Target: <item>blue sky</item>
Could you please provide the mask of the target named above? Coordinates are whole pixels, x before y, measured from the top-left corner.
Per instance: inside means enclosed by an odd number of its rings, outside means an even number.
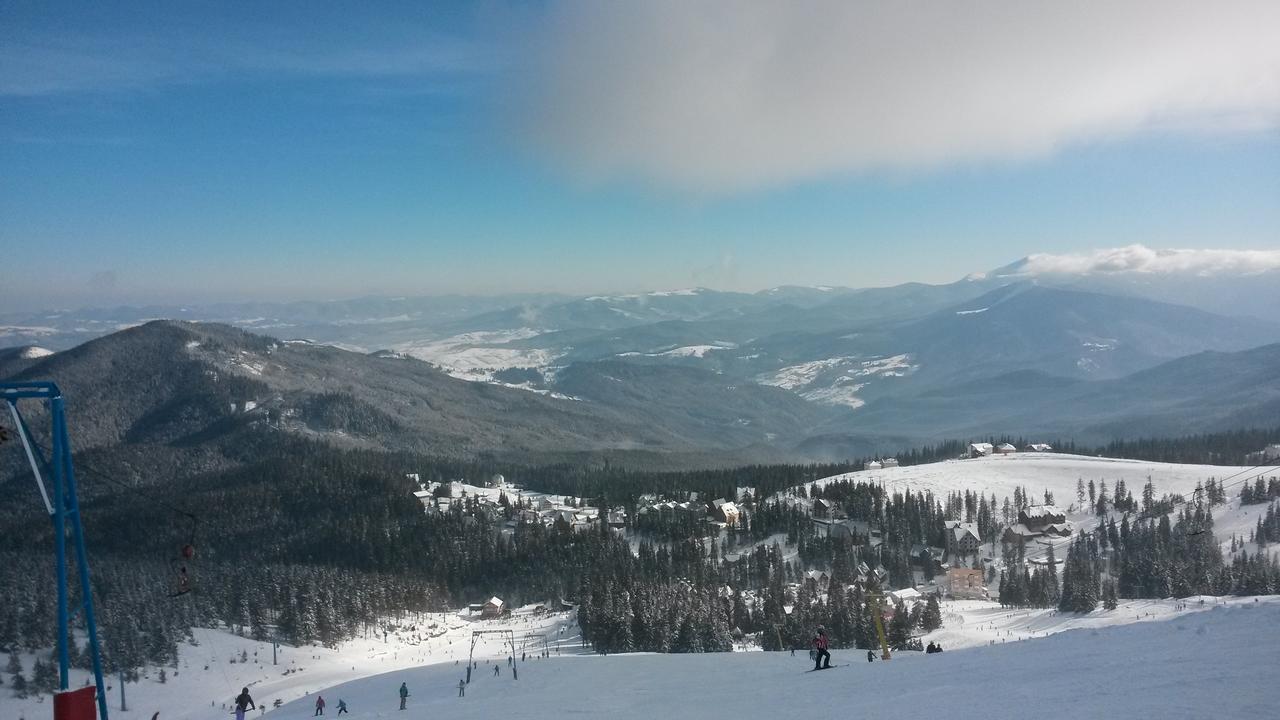
[[[945,282],[1037,252],[1069,253],[1141,243],[1152,247],[1280,249],[1280,140],[1275,87],[1249,79],[1280,77],[1276,56],[1239,33],[1260,19],[1247,13],[1197,41],[1117,45],[1103,64],[1056,62],[1093,39],[1065,30],[1030,49],[1019,46],[953,76],[951,56],[974,57],[962,44],[935,61],[918,52],[881,51],[854,37],[869,21],[833,5],[781,23],[767,2],[730,20],[665,2],[613,13],[610,4],[377,5],[375,13],[327,3],[147,4],[101,7],[6,2],[0,10],[0,302],[7,309],[99,304],[547,290],[571,292],[624,291],[697,285],[749,291],[780,284],[883,285],[912,280]],[[874,18],[884,34],[920,18]],[[1025,34],[1016,17],[992,33]],[[1239,63],[1197,60],[1239,51]],[[1008,67],[1040,67],[1034,76],[1010,76]],[[945,100],[945,112],[933,112],[920,98]],[[1171,77],[1152,77],[1150,68],[1174,67]],[[1123,16],[1112,32],[1125,37]]]

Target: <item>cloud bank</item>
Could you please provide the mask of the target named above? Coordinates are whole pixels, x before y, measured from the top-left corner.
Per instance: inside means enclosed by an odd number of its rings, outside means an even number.
[[[585,181],[636,180],[695,192],[726,193],[849,173],[924,170],[959,163],[1019,160],[1049,155],[1073,143],[1119,138],[1150,130],[1231,131],[1273,128],[1280,124],[1280,3],[1273,0],[1080,2],[1009,0],[969,2],[812,2],[660,0],[641,3],[606,3],[571,0],[554,5],[531,33],[532,45],[513,78],[522,133],[536,150]]]
[[[1153,249],[1138,244],[1120,248],[1104,249],[1082,254],[1032,254],[1012,268],[1016,274],[1038,275],[1049,274],[1103,274],[1126,273],[1217,275],[1246,275],[1280,270],[1280,250],[1178,249]]]

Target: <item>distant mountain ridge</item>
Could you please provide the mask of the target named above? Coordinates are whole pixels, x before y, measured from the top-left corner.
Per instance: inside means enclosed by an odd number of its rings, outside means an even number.
[[[780,287],[751,294],[699,289],[597,296],[517,295],[494,298],[368,298],[336,303],[256,303],[183,310],[183,314],[231,317],[236,326],[168,321],[134,325],[111,311],[2,319],[0,343],[30,336],[58,354],[0,348],[0,377],[62,376],[106,411],[89,423],[92,443],[158,443],[166,447],[218,448],[222,434],[271,428],[348,446],[474,456],[481,452],[523,457],[621,453],[696,462],[843,457],[881,446],[887,437],[900,446],[966,434],[1043,432],[1093,443],[1144,434],[1226,429],[1270,417],[1267,400],[1280,375],[1266,376],[1267,347],[1280,341],[1280,322],[1244,315],[1226,315],[1146,297],[1167,291],[1170,275],[1147,273],[1044,273],[1032,259],[945,285],[910,283],[886,288]],[[1190,294],[1238,280],[1264,300],[1275,295],[1236,275],[1178,278]],[[1231,363],[1260,389],[1251,395],[1215,376]],[[113,329],[114,334],[68,349],[58,343]],[[148,397],[125,408],[118,399],[150,383]],[[1224,359],[1257,348],[1249,361]]]

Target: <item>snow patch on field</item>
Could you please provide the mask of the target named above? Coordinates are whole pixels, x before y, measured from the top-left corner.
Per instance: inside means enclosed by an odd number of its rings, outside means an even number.
[[[785,367],[775,371],[762,375],[757,379],[760,384],[791,390],[803,387],[814,381],[821,372],[856,360],[855,356],[845,356],[811,361]]]
[[[1249,469],[1245,467],[1166,463],[1075,455],[1063,453],[1020,453],[847,473],[814,481],[820,486],[837,479],[861,480],[882,483],[890,490],[932,491],[941,498],[950,492],[977,490],[999,497],[1012,496],[1015,487],[1026,487],[1032,496],[1039,497],[1046,488],[1055,495],[1055,503],[1063,507],[1075,501],[1077,479],[1085,482],[1106,480],[1109,488],[1114,488],[1116,480],[1124,479],[1129,490],[1137,494],[1150,476],[1158,494],[1177,492],[1188,496],[1197,484],[1211,478],[1220,479]]]
[[[977,314],[985,312],[990,309],[987,307],[977,309],[956,311],[955,315],[968,315]]]
[[[722,350],[737,349],[737,344],[721,341],[717,341],[712,344],[683,346],[660,351],[655,351],[642,353],[634,351],[619,353],[616,357],[684,357],[703,358],[710,352]]]
[[[866,403],[856,394],[874,377],[900,377],[919,368],[910,362],[910,355],[905,353],[891,356],[866,359],[856,356],[844,356],[812,361],[789,366],[756,377],[757,382],[763,385],[777,387],[793,391],[810,401],[828,405],[836,405],[857,409]],[[831,373],[841,373],[832,379]]]
[[[392,348],[418,359],[432,363],[451,376],[470,381],[492,382],[496,371],[515,368],[545,368],[561,355],[548,349],[511,347],[508,343],[538,336],[541,332],[531,328],[522,328],[514,330],[470,332],[436,340],[405,343]]]
[[[854,409],[862,407],[866,403],[856,394],[867,384],[855,382],[848,376],[841,376],[836,383],[828,387],[814,389],[801,392],[801,397],[813,402],[829,405],[845,406]]]
[[[54,351],[38,346],[30,346],[20,351],[19,356],[20,358],[29,360],[47,357],[53,355]]]

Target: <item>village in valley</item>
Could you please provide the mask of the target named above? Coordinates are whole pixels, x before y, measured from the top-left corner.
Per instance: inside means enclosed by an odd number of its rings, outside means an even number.
[[[884,628],[896,627],[895,647],[914,649],[917,638],[939,628],[923,619],[929,602],[975,601],[1018,607],[1028,606],[1025,587],[1000,597],[1008,577],[1015,586],[1041,576],[1061,578],[1073,535],[1085,537],[1120,522],[1126,527],[1162,507],[1167,514],[1186,502],[1226,506],[1214,512],[1225,519],[1231,503],[1213,474],[1225,475],[1231,468],[1142,464],[1056,453],[1049,444],[972,442],[959,458],[908,468],[891,456],[864,461],[858,470],[797,485],[761,497],[755,487],[735,487],[732,496],[707,498],[694,491],[637,494],[623,502],[600,507],[595,499],[532,491],[495,474],[480,484],[459,480],[427,483],[410,474],[426,514],[458,513],[486,516],[504,539],[514,541],[520,528],[535,524],[568,533],[604,533],[627,540],[633,548],[693,541],[710,561],[726,567],[718,594],[722,601],[760,612],[766,604],[766,592],[759,586],[735,587],[733,568],[765,553],[786,577],[783,611],[791,617],[799,603],[828,602],[835,593],[876,598]],[[1263,539],[1244,540],[1264,506],[1239,506],[1244,518],[1231,519],[1219,544],[1231,554],[1266,547]],[[732,627],[736,648],[769,647],[797,642],[757,624],[754,628]],[[509,609],[503,598],[494,597],[473,602],[466,611],[474,618],[500,617]],[[1104,540],[1100,554],[1108,584],[1121,575]],[[1280,446],[1271,445],[1255,454],[1260,461],[1280,457]],[[544,609],[548,612],[573,609],[574,604],[552,598]],[[1013,488],[1003,499],[974,490],[980,487]],[[1145,481],[1143,507],[1132,496],[1138,482]],[[892,625],[896,615],[908,616],[911,623]],[[901,516],[902,508],[918,506],[909,519]],[[929,479],[940,472],[947,474],[944,483]],[[1162,472],[1169,485],[1156,491]],[[830,561],[844,552],[851,562]],[[1047,598],[1057,603],[1056,584]],[[904,523],[915,525],[913,532],[903,532]]]

